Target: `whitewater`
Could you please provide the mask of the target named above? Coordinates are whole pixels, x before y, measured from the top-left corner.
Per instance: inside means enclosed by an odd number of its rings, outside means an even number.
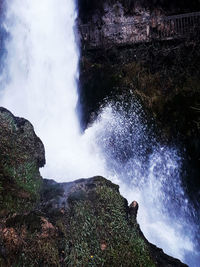
[[[40,171],[43,177],[67,182],[79,178],[101,175],[120,185],[121,193],[130,201],[137,200],[139,204],[138,220],[142,230],[149,241],[163,248],[165,252],[184,261],[193,267],[197,267],[200,258],[196,242],[197,231],[192,208],[188,201],[181,184],[180,170],[182,162],[180,153],[176,148],[162,146],[158,144],[144,117],[141,105],[134,100],[128,114],[121,108],[112,103],[107,103],[93,125],[82,134],[77,113],[78,94],[77,90],[79,51],[75,36],[75,25],[77,14],[74,0],[11,0],[5,4],[4,9],[5,13],[1,23],[1,28],[6,34],[4,40],[5,51],[1,60],[0,93],[0,105],[10,110],[14,115],[26,118],[34,125],[35,131],[45,145],[47,165]],[[152,152],[150,156],[146,157],[146,151],[150,148]]]

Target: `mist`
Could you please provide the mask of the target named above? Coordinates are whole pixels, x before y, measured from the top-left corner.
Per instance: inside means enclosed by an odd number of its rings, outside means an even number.
[[[77,112],[78,95],[77,82],[79,75],[78,69],[79,51],[75,38],[75,22],[77,15],[74,0],[12,0],[7,3],[5,17],[2,26],[7,35],[4,41],[6,50],[3,70],[0,79],[1,84],[0,99],[0,104],[18,116],[28,119],[34,126],[36,133],[45,145],[47,165],[41,170],[42,177],[54,179],[60,182],[66,182],[74,179],[102,175],[120,185],[122,194],[130,201],[137,200],[140,206],[138,220],[145,235],[150,241],[163,248],[165,252],[182,260],[190,263],[193,267],[197,264],[199,255],[196,250],[194,238],[196,229],[191,213],[191,208],[188,203],[187,197],[183,191],[180,179],[181,157],[176,148],[169,148],[156,145],[146,123],[141,120],[142,110],[138,103],[134,103],[132,108],[135,113],[134,117],[126,117],[123,111],[119,112],[114,109],[113,105],[107,105],[92,126],[82,135]],[[153,152],[147,157],[143,155],[150,145]]]

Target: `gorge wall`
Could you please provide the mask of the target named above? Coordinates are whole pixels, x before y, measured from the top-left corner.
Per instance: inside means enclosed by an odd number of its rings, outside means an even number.
[[[94,15],[98,15],[99,13],[100,18],[105,11],[105,8],[104,10],[105,5],[110,6],[110,7],[116,5],[117,3],[121,4],[124,8],[125,15],[126,14],[134,14],[137,10],[138,8],[143,9],[150,10],[150,12],[154,12],[156,9],[160,9],[164,10],[166,14],[170,15],[173,14],[198,11],[200,10],[200,4],[198,0],[186,1],[177,0],[173,1],[163,0],[155,0],[151,1],[147,0],[106,0],[95,1],[87,0],[77,0],[77,4],[79,11],[79,18],[83,21],[81,22],[85,23],[89,22]]]
[[[73,32],[74,18],[74,1],[63,0],[60,6],[55,0],[47,1],[27,1],[15,0],[9,6],[8,19],[5,23],[8,34],[12,37],[7,44],[7,63],[2,81],[7,84],[0,100],[3,106],[9,107],[20,116],[28,117],[46,144],[47,165],[51,165],[44,177],[61,178],[63,182],[80,177],[77,173],[83,173],[85,177],[92,177],[82,172],[86,169],[99,174],[102,167],[97,157],[101,154],[108,179],[116,178],[123,187],[123,193],[131,201],[137,196],[141,211],[138,216],[149,231],[151,238],[171,255],[178,257],[192,266],[199,262],[198,245],[198,224],[193,219],[196,214],[185,195],[180,180],[180,158],[173,146],[166,146],[175,141],[188,148],[184,169],[197,171],[198,166],[194,168],[188,168],[186,164],[198,164],[198,106],[199,64],[198,43],[195,39],[183,43],[175,41],[119,46],[113,44],[94,51],[81,42],[80,77],[80,103],[82,107],[82,120],[83,128],[89,126],[101,112],[103,120],[99,119],[81,135],[75,110],[76,100],[76,85],[74,76],[78,77],[76,65],[78,54]],[[180,261],[168,256],[147,241],[141,231],[136,219],[138,205],[134,201],[129,207],[126,200],[119,194],[119,188],[111,182],[99,176],[67,183],[57,183],[52,180],[42,179],[38,169],[45,164],[44,146],[34,132],[32,125],[26,120],[16,117],[6,109],[0,109],[0,266],[88,266],[92,265],[117,266],[117,264],[128,266],[184,266]],[[92,22],[97,28],[118,22],[138,21],[136,27],[140,32],[141,20],[153,12],[149,5],[132,5],[134,1],[121,1],[117,4],[112,1],[83,1],[84,17],[79,9],[79,24]],[[198,203],[198,180],[191,176],[184,176],[183,181],[194,203]],[[173,3],[168,10],[168,14],[176,14]],[[163,12],[161,7],[156,4],[156,12]],[[113,107],[104,109],[107,103],[113,103]],[[181,12],[196,11],[183,8]],[[85,139],[91,142],[81,143]],[[52,145],[54,150],[48,152]]]
[[[127,26],[129,22],[134,24],[135,33],[141,41],[146,34],[146,23],[151,15],[159,17],[164,15],[168,15],[199,11],[200,7],[199,1],[150,1],[80,1],[78,6],[79,8],[79,16],[78,25],[86,24],[93,25],[92,38],[93,41],[98,39],[98,31],[104,27],[107,31],[108,36],[113,33],[108,30],[112,24],[111,31],[120,24],[124,23],[122,35],[113,38],[108,45],[94,49],[90,49],[81,36],[80,83],[80,98],[82,109],[82,119],[83,127],[86,127],[98,114],[100,109],[107,101],[111,100],[118,101],[120,96],[125,99],[137,98],[142,104],[147,115],[151,117],[156,125],[155,130],[160,137],[160,141],[164,143],[169,143],[177,140],[181,147],[185,147],[186,151],[182,151],[184,155],[185,159],[183,170],[183,183],[190,197],[197,207],[200,199],[199,189],[200,189],[199,171],[200,145],[200,115],[199,111],[200,103],[200,55],[199,51],[200,45],[198,36],[191,39],[187,39],[147,42],[142,42],[134,44],[126,43],[128,32]],[[119,42],[124,45],[119,46]]]

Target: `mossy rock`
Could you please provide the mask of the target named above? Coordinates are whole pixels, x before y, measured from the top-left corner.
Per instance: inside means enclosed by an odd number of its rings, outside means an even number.
[[[67,183],[57,183],[52,180],[42,179],[38,168],[44,164],[44,148],[40,140],[35,134],[32,126],[28,121],[14,117],[9,111],[0,108],[0,128],[1,132],[0,149],[0,254],[0,266],[56,266],[60,267],[71,266],[165,266],[185,266],[178,261],[166,255],[161,251],[149,244],[143,235],[136,220],[137,210],[128,207],[127,200],[120,195],[119,186],[100,176],[87,179],[81,179]]]
[[[137,223],[136,216],[138,207],[136,202],[129,207],[126,199],[121,196],[119,192],[119,187],[103,177],[98,176],[88,179],[82,179],[67,183],[60,184],[50,180],[43,180],[40,201],[33,211],[15,214],[5,217],[1,220],[0,237],[1,242],[0,247],[1,266],[6,266],[96,266],[170,266],[186,266],[177,260],[164,254],[163,251],[150,244],[143,235]],[[44,192],[50,192],[44,196]],[[55,195],[51,193],[55,191]]]
[[[40,139],[36,135],[33,127],[30,122],[24,119],[16,117],[10,112],[4,108],[0,108],[0,137],[1,135],[0,144],[0,209],[2,214],[17,212],[24,210],[30,210],[38,199],[39,197],[39,191],[41,184],[41,177],[38,168],[44,166],[45,162],[44,147]]]
[[[66,255],[66,262],[67,266],[149,266],[155,266],[150,256],[149,250],[147,245],[140,235],[138,230],[136,220],[134,228],[129,222],[127,210],[128,210],[127,201],[118,193],[118,188],[109,181],[99,177],[91,180],[86,183],[87,198],[71,202],[70,203],[70,209],[68,226],[68,231],[69,241],[66,245],[65,251]],[[97,186],[91,189],[87,189],[91,184],[91,182]]]

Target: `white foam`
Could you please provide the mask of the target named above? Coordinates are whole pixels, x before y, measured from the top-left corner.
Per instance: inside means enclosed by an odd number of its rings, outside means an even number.
[[[140,204],[138,219],[143,230],[148,239],[164,249],[168,253],[190,263],[186,255],[194,256],[195,251],[193,243],[194,236],[191,232],[195,226],[185,221],[190,212],[186,197],[181,187],[179,172],[180,164],[180,159],[175,150],[154,145],[153,137],[149,139],[147,126],[141,119],[143,110],[137,103],[132,111],[132,118],[126,119],[124,113],[114,111],[112,106],[106,107],[97,122],[81,136],[76,111],[78,97],[76,79],[78,75],[78,52],[74,36],[74,26],[76,15],[75,4],[73,0],[9,0],[7,4],[6,17],[4,23],[4,28],[9,34],[6,44],[7,55],[4,70],[0,78],[1,83],[0,104],[10,110],[17,116],[25,117],[33,123],[36,132],[45,144],[47,165],[41,170],[43,177],[53,178],[59,181],[69,181],[76,178],[87,177],[97,175],[103,175],[115,182],[120,184],[122,193],[129,201],[137,200]],[[150,143],[152,151],[150,158],[143,157]],[[195,261],[191,266],[197,266]]]

